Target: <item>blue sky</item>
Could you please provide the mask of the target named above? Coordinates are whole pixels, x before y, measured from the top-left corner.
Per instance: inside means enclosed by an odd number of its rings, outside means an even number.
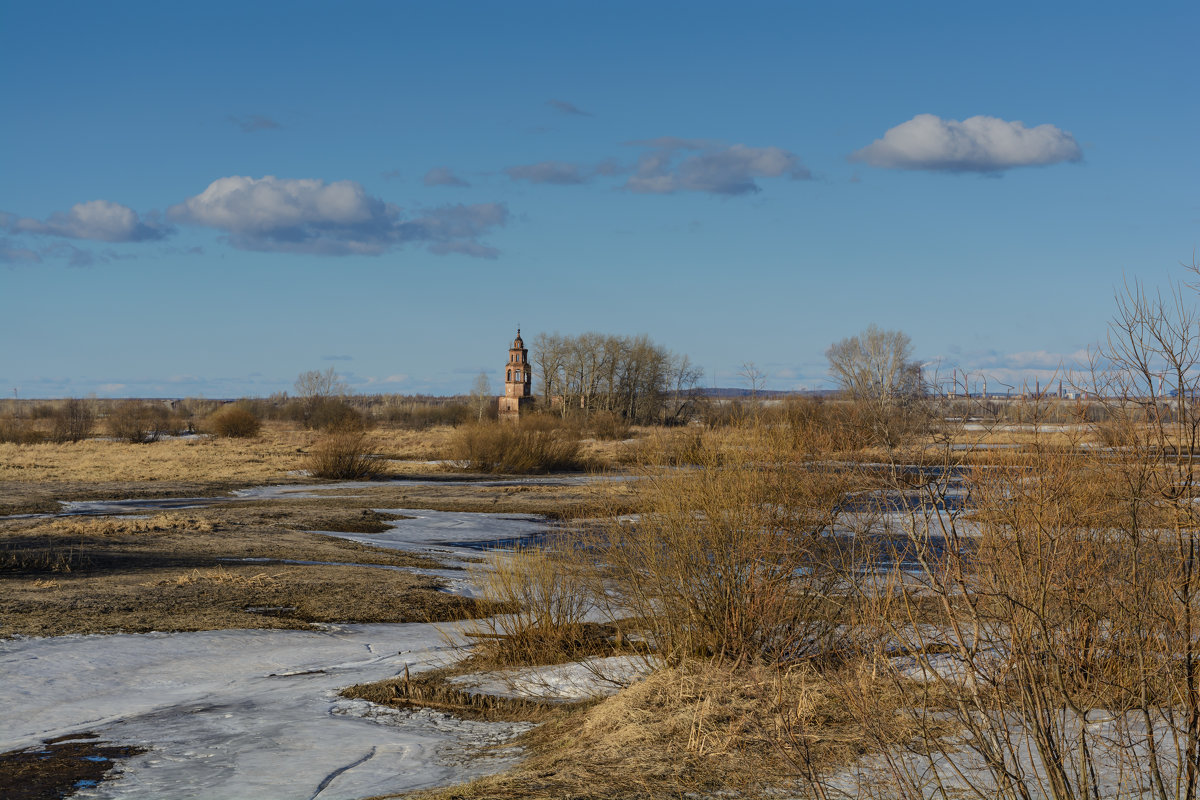
[[[1129,276],[1160,286],[1180,277],[1200,242],[1198,77],[1193,48],[1200,12],[1194,2],[1141,4],[800,3],[21,3],[0,1],[0,73],[6,75],[0,158],[0,390],[22,396],[242,396],[289,390],[299,372],[333,366],[360,392],[459,393],[485,369],[497,390],[512,331],[647,335],[705,368],[705,385],[738,386],[743,362],[757,363],[771,388],[824,387],[827,346],[872,324],[907,331],[921,360],[1000,383],[1046,378],[1104,336],[1116,288]]]

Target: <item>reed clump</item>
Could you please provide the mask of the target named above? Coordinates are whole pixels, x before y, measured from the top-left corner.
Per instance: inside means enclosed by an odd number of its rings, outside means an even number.
[[[459,426],[449,446],[449,457],[460,464],[462,468],[472,471],[506,474],[531,474],[582,470],[587,466],[581,455],[580,436],[578,430],[548,417],[535,417],[518,422],[504,421],[475,423]]]
[[[250,408],[242,404],[233,404],[224,407],[213,413],[208,419],[208,423],[214,433],[219,436],[234,438],[253,438],[258,436],[262,427],[261,421]]]
[[[360,429],[349,428],[336,430],[326,434],[314,445],[304,462],[304,466],[313,477],[342,480],[361,480],[375,477],[382,473],[382,467],[378,459],[373,456],[367,434]]]

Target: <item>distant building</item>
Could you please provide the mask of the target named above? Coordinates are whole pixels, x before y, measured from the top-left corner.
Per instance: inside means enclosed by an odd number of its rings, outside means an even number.
[[[530,410],[535,401],[531,393],[532,371],[528,359],[528,351],[525,347],[518,328],[516,337],[510,349],[505,369],[505,394],[499,398],[499,419],[518,420],[522,414]]]

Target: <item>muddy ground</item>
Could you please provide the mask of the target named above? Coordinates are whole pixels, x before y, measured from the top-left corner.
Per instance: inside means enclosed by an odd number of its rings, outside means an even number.
[[[325,530],[368,533],[386,530],[389,516],[374,509],[400,508],[542,514],[558,519],[583,516],[620,501],[625,486],[558,481],[530,484],[517,481],[478,481],[431,474],[419,480],[382,480],[361,488],[318,490],[321,496],[222,501],[192,509],[102,518],[9,518],[0,521],[0,636],[257,628],[303,628],[322,622],[392,622],[441,621],[489,613],[475,601],[443,593],[438,580],[396,568],[444,568],[440,563],[418,555],[374,547],[311,532]],[[183,497],[228,497],[228,486],[157,482],[150,484],[39,485],[30,489],[9,482],[0,487],[0,498],[10,504],[59,508],[57,500]],[[297,565],[286,561],[325,562],[318,565]]]
[[[46,741],[40,745],[17,751],[0,754],[0,796],[9,800],[39,800],[70,797],[77,790],[94,786],[105,779],[106,775],[119,761],[145,751],[138,747],[105,745],[94,734],[86,733]]]

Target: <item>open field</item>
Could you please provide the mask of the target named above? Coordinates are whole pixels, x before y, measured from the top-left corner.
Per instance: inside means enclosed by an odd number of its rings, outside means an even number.
[[[351,748],[303,779],[359,786],[355,798],[424,789],[434,798],[757,796],[765,792],[914,798],[996,787],[997,765],[969,742],[1001,734],[1020,752],[1087,742],[1100,797],[1138,796],[1143,752],[1133,712],[1155,716],[1186,678],[1175,667],[1192,602],[1170,593],[1191,585],[1170,554],[1186,544],[1193,506],[1176,488],[1189,466],[1180,435],[1135,422],[1110,434],[1079,423],[942,423],[903,430],[899,445],[881,445],[846,421],[846,407],[816,404],[717,427],[637,428],[622,440],[580,440],[589,464],[627,465],[619,475],[467,475],[444,457],[461,444],[457,429],[371,430],[366,441],[383,475],[370,481],[316,482],[301,470],[321,434],[271,422],[257,439],[179,438],[144,444],[91,440],[70,444],[3,445],[0,480],[0,635],[14,672],[40,698],[36,664],[48,653],[73,654],[71,634],[114,634],[77,645],[133,674],[172,661],[172,647],[240,659],[239,637],[252,635],[280,663],[238,665],[242,707],[266,712],[284,702],[315,732],[335,713],[429,734],[428,715],[454,714],[470,741],[514,739],[524,757],[496,776],[481,767],[476,782],[451,788],[433,753],[411,780],[372,755],[364,768]],[[187,714],[188,684],[218,679],[217,673],[186,678],[159,707],[153,694],[137,699],[148,720],[84,731],[87,701],[46,729],[31,705],[10,743],[13,765],[29,745],[73,732],[98,732],[100,747],[122,745],[139,780],[174,780],[136,752],[184,752],[194,740],[158,741],[155,719]],[[585,674],[590,663],[642,664],[599,681],[617,694],[564,704],[532,698],[541,675]],[[1102,729],[1052,728],[1049,737],[1009,710],[1024,691],[1048,706],[1117,710]],[[318,675],[325,700],[290,693],[268,701],[255,681],[267,676]],[[418,625],[420,659],[405,657],[404,623],[442,622],[440,632]],[[204,745],[225,752],[230,725],[213,717]],[[1161,750],[1159,771],[1174,780],[1190,756]],[[306,655],[333,637],[348,647],[327,664]],[[104,676],[103,697],[126,698],[122,674]],[[1052,779],[1036,766],[1021,769],[1026,786]],[[357,729],[354,748],[393,735]],[[578,437],[580,430],[541,424],[533,432]],[[503,675],[524,674],[522,689],[498,690]],[[1136,485],[1169,487],[1166,494],[1129,494]],[[964,694],[964,674],[989,690]],[[1174,643],[1134,653],[1137,641]],[[226,790],[249,778],[234,768]],[[486,556],[489,542],[515,551]],[[312,796],[309,784],[281,796]],[[350,658],[363,640],[368,661]],[[1128,699],[1142,685],[1141,707]],[[1061,671],[1048,682],[1045,663]]]

